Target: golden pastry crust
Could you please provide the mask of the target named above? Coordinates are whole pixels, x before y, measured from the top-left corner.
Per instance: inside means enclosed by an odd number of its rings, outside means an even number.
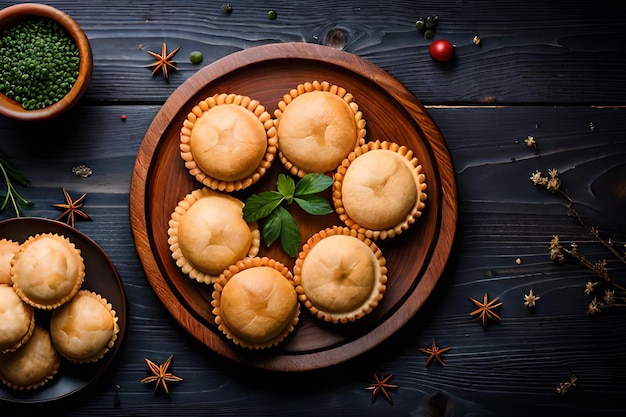
[[[115,344],[119,331],[118,318],[112,305],[99,294],[88,290],[81,290],[68,302],[53,311],[50,323],[50,333],[53,344],[59,353],[69,361],[77,363],[95,362],[102,358]]]
[[[44,385],[56,375],[60,366],[61,358],[51,342],[50,336],[47,330],[37,324],[32,335],[26,343],[21,348],[16,351],[0,355],[0,378],[4,384],[13,389],[23,391],[36,389]]]
[[[333,226],[317,233],[307,240],[298,256],[294,268],[294,279],[299,300],[313,315],[327,322],[340,323],[354,322],[368,314],[378,305],[386,291],[387,275],[386,261],[380,249],[371,240],[349,228]]]
[[[337,169],[334,177],[333,190],[333,203],[337,213],[345,225],[370,238],[383,240],[401,234],[420,217],[425,207],[426,193],[426,179],[418,160],[408,148],[391,142],[377,140],[363,145],[350,154]]]
[[[229,192],[243,189],[256,183],[270,167],[275,157],[277,146],[276,130],[271,116],[259,102],[247,96],[222,93],[208,98],[198,103],[188,115],[180,132],[180,146],[181,156],[189,173],[204,185],[212,189]]]
[[[243,218],[243,202],[232,196],[204,187],[193,191],[180,201],[171,215],[168,232],[168,242],[172,256],[179,268],[191,278],[203,283],[212,284],[224,270],[246,256],[257,256],[260,246],[260,232],[256,223],[247,223]]]
[[[23,302],[10,285],[0,284],[0,352],[3,353],[14,351],[25,343],[31,336],[35,326],[35,322],[34,307]]]
[[[19,242],[3,238],[0,241],[0,284],[5,284],[12,285],[11,274],[11,260],[18,251],[20,247],[20,243]]]
[[[14,290],[25,302],[37,308],[49,310],[58,307],[73,297],[78,291],[84,281],[85,273],[85,265],[80,251],[67,237],[52,233],[44,233],[31,236],[20,246],[20,250],[14,256],[11,261],[12,267],[11,272]]]
[[[292,174],[302,177],[308,173],[333,171],[350,152],[363,143],[366,132],[364,119],[352,95],[343,88],[325,81],[314,81],[301,84],[284,96],[274,113],[278,136],[279,158],[286,169]]]
[[[223,272],[214,286],[212,306],[216,324],[223,333],[236,344],[249,349],[262,349],[274,346],[286,338],[294,329],[299,319],[300,312],[291,272],[281,262],[265,257],[260,257],[244,259]]]

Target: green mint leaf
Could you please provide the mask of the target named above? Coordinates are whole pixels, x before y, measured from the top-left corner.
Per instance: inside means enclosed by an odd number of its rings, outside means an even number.
[[[281,203],[284,197],[279,193],[275,191],[268,191],[253,195],[246,200],[243,209],[243,218],[248,222],[255,222],[271,214]]]
[[[280,214],[281,226],[281,234],[280,236],[281,246],[286,253],[291,257],[296,257],[300,251],[302,243],[299,229],[295,220],[287,210],[282,207],[277,210]]]
[[[282,224],[281,223],[280,215],[281,209],[273,210],[265,220],[262,229],[263,240],[265,241],[267,247],[271,246],[280,237]]]
[[[304,195],[294,199],[297,204],[304,210],[309,214],[318,215],[323,215],[328,214],[333,212],[333,208],[326,199],[320,196],[316,195]]]
[[[293,200],[295,188],[295,184],[292,178],[284,174],[279,174],[277,182],[277,189],[280,194],[284,197],[289,205]]]
[[[296,186],[295,191],[295,196],[301,196],[313,194],[318,193],[325,190],[332,185],[333,179],[327,175],[320,173],[310,173],[301,178]]]
[[[284,251],[291,257],[296,257],[301,248],[301,236],[296,221],[284,207],[279,207],[269,215],[262,229],[263,239],[268,247],[280,238],[281,246]]]

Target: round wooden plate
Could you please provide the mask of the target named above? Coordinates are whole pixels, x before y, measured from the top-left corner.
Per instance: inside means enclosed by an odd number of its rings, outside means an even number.
[[[229,55],[201,69],[175,90],[151,123],[137,154],[130,190],[130,220],[137,251],[148,280],[160,299],[181,326],[212,350],[237,362],[265,369],[288,372],[318,369],[346,361],[376,346],[402,327],[417,312],[431,292],[442,273],[453,243],[457,218],[456,184],[450,156],[441,133],[419,101],[400,83],[383,70],[356,55],[323,46],[303,43],[286,43],[259,46]],[[367,139],[392,141],[408,146],[419,159],[426,177],[428,198],[422,217],[405,233],[390,240],[377,242],[387,260],[388,274],[387,292],[378,307],[369,315],[355,323],[334,325],[322,322],[304,311],[294,333],[277,347],[261,351],[247,351],[227,340],[215,326],[211,303],[212,286],[199,283],[183,274],[172,259],[167,240],[168,221],[177,204],[185,195],[202,186],[185,169],[179,150],[179,133],[184,119],[196,103],[217,93],[234,93],[258,99],[272,115],[284,94],[299,84],[313,80],[325,81],[342,86],[352,93],[366,121]],[[299,225],[303,240],[325,227],[341,223],[337,215],[313,216],[289,207]],[[244,201],[252,193],[274,188],[278,174],[286,172],[277,159],[268,173],[256,186],[235,195]],[[275,244],[268,248],[263,244],[259,255],[275,258],[291,268],[295,262]]]
[[[55,233],[66,236],[80,250],[85,263],[86,276],[81,288],[90,290],[100,294],[110,302],[114,308],[118,317],[119,333],[114,347],[99,361],[86,364],[74,364],[64,359],[56,376],[42,387],[33,390],[21,391],[8,388],[5,384],[0,384],[0,400],[18,403],[41,403],[58,400],[74,394],[84,389],[97,380],[107,369],[114,362],[125,336],[127,316],[126,311],[126,296],[121,279],[115,267],[107,255],[99,245],[86,235],[64,223],[43,218],[27,217],[21,217],[4,220],[0,222],[0,239],[5,238],[22,243],[30,236],[40,233]],[[36,310],[36,322],[43,327],[49,328],[50,312]]]

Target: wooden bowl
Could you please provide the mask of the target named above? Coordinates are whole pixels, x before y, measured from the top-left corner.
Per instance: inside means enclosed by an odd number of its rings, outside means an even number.
[[[74,85],[64,97],[52,105],[40,109],[30,110],[24,109],[21,104],[1,93],[0,94],[0,113],[13,119],[34,121],[51,119],[63,113],[75,105],[81,98],[87,90],[91,80],[93,63],[91,48],[87,37],[75,20],[62,11],[48,5],[36,3],[24,3],[10,6],[0,10],[0,32],[28,16],[37,16],[50,19],[58,23],[69,33],[78,48],[80,60],[78,77]]]

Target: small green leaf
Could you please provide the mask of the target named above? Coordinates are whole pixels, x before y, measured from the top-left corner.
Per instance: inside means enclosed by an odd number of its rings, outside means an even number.
[[[281,226],[281,233],[280,237],[281,241],[281,246],[286,253],[291,257],[296,257],[301,249],[301,237],[299,229],[295,220],[287,210],[281,207],[278,211],[280,212]]]
[[[301,248],[301,236],[296,221],[284,207],[279,207],[269,215],[262,229],[263,239],[268,247],[280,238],[281,246],[286,253],[291,257],[296,257]]]
[[[277,182],[277,189],[280,194],[285,198],[289,205],[293,201],[294,193],[296,187],[294,182],[292,178],[284,174],[279,174]]]
[[[245,202],[243,209],[243,218],[248,222],[252,222],[257,221],[269,215],[280,205],[283,200],[283,195],[275,191],[268,191],[250,196]]]
[[[300,196],[318,193],[325,190],[332,185],[333,179],[327,175],[322,173],[311,173],[306,175],[297,183],[295,190],[295,196]]]
[[[283,210],[277,209],[272,212],[265,220],[262,229],[262,235],[267,247],[271,246],[280,236],[282,226],[280,216],[280,212]]]
[[[326,199],[320,196],[312,194],[314,195],[304,195],[301,197],[297,197],[293,200],[305,211],[310,214],[317,215],[323,215],[328,214],[333,212],[333,208]]]

